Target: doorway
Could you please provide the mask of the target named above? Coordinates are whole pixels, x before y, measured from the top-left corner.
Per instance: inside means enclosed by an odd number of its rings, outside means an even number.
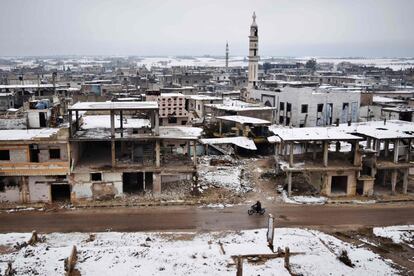
[[[340,195],[346,195],[347,193],[347,188],[348,176],[332,176],[331,183],[331,194]]]
[[[132,173],[123,173],[123,192],[125,193],[132,194],[136,194],[140,193],[144,191],[144,176],[143,172],[136,172]]]
[[[69,184],[51,184],[51,192],[52,202],[69,202],[70,200],[70,195],[71,193]]]

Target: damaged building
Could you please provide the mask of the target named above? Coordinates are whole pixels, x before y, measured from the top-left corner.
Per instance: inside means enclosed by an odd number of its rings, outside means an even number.
[[[69,154],[67,140],[68,130],[64,128],[47,128],[49,129],[7,130],[0,130],[0,202],[16,202],[20,203],[37,202],[52,202],[70,198],[70,186],[68,182],[67,176],[69,172]]]
[[[379,121],[350,124],[343,124],[336,127],[316,128],[286,128],[273,126],[269,129],[276,135],[268,138],[269,142],[275,143],[276,172],[284,172],[287,177],[287,186],[288,194],[292,195],[292,187],[300,188],[305,183],[312,185],[319,193],[329,196],[350,196],[361,195],[368,196],[386,194],[407,193],[409,185],[409,169],[414,166],[411,162],[412,141],[414,130],[414,123],[395,120],[397,121]],[[293,175],[300,175],[300,181],[295,183]]]
[[[191,180],[196,173],[197,161],[196,151],[197,141],[201,134],[202,129],[190,127],[174,126],[159,126],[159,107],[157,102],[119,102],[115,104],[108,102],[93,102],[77,103],[69,108],[69,118],[73,118],[70,124],[71,171],[70,180],[72,187],[72,201],[88,199],[103,199],[112,198],[126,194],[141,194],[147,192],[158,194],[162,193],[164,184],[176,180]]]

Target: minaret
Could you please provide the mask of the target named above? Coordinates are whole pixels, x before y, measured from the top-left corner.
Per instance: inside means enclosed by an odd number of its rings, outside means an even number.
[[[226,58],[225,62],[225,66],[226,70],[228,69],[229,55],[229,51],[228,42],[226,42],[226,53],[225,58]]]
[[[258,52],[258,27],[256,23],[256,18],[255,11],[252,16],[253,20],[253,21],[250,27],[249,44],[249,54],[248,58],[249,62],[248,67],[248,88],[252,88],[256,86],[257,85],[258,77],[258,63],[259,59]]]

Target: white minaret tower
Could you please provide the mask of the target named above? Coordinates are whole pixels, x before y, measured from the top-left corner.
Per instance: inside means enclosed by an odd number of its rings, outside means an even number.
[[[249,54],[248,58],[249,62],[248,67],[248,87],[251,88],[255,87],[257,85],[258,77],[258,62],[260,58],[259,59],[258,52],[258,27],[256,23],[256,18],[255,11],[252,16],[253,20],[253,21],[250,27],[249,44]]]
[[[226,42],[226,52],[225,59],[226,57],[225,64],[225,68],[228,69],[229,55],[229,51],[228,42]]]

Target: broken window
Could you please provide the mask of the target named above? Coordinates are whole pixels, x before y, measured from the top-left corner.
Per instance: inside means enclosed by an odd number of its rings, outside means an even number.
[[[290,124],[290,118],[288,117],[286,117],[286,124],[284,125],[289,126]]]
[[[49,149],[49,158],[52,159],[60,159],[60,149]]]
[[[181,122],[181,125],[186,125],[187,124],[187,120],[186,122],[185,120]]]
[[[279,119],[279,123],[282,124],[283,124],[284,118],[284,116],[280,116]]]
[[[287,106],[287,112],[291,112],[291,103],[287,103],[286,108]]]
[[[318,104],[317,107],[317,112],[323,112],[323,104]]]
[[[301,107],[301,113],[308,113],[308,105],[306,104],[302,104]]]
[[[8,150],[0,150],[0,160],[10,160],[10,151]]]
[[[280,111],[283,111],[284,109],[284,102],[280,102]]]
[[[168,117],[168,123],[173,124],[177,123],[177,118],[175,117]]]
[[[102,173],[91,173],[91,180],[94,181],[102,181]]]

